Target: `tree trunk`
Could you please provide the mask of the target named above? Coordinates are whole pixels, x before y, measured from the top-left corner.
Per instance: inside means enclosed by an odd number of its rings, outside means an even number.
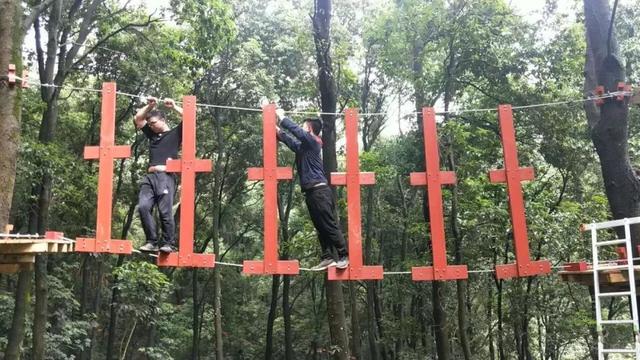
[[[43,360],[45,357],[45,352],[48,316],[48,292],[47,269],[47,255],[36,255],[35,270],[35,303],[32,335],[33,341],[32,358],[35,360]]]
[[[273,360],[273,329],[276,316],[278,301],[278,297],[280,282],[280,275],[273,275],[272,278],[271,299],[267,322],[266,336],[265,357],[264,355],[265,360]]]
[[[322,112],[331,113],[336,112],[337,92],[335,78],[333,73],[330,51],[331,40],[330,35],[331,11],[332,5],[330,0],[314,0],[314,13],[312,20],[316,53],[316,60],[318,67],[318,82],[320,94]],[[330,281],[325,278],[325,284],[327,303],[327,311],[331,341],[336,350],[334,354],[334,359],[347,360],[349,351],[342,286],[341,281]],[[328,178],[331,172],[337,171],[335,120],[335,115],[323,115],[323,129],[322,133],[324,170]]]
[[[95,293],[92,305],[92,312],[98,316],[101,304],[102,296],[101,298],[102,293],[101,293],[103,281],[104,265],[101,261],[97,261],[97,269],[96,286]],[[95,359],[96,343],[96,335],[98,331],[98,327],[96,323],[95,325],[92,325],[90,333],[90,343],[88,351],[83,351],[81,358],[83,360]]]
[[[8,87],[5,78],[0,78],[0,131],[0,143],[4,147],[0,155],[0,186],[3,190],[0,194],[0,232],[4,230],[9,221],[16,171],[16,160],[18,156],[21,112],[21,95],[20,86]],[[0,0],[0,70],[5,71],[10,63],[15,64],[18,71],[22,68],[22,57],[21,48],[24,35],[22,27],[22,19],[23,13],[20,1],[12,0]],[[5,359],[12,360],[20,358],[22,342],[24,338],[26,309],[29,303],[32,271],[22,271],[18,276],[18,284],[16,290],[13,316],[11,327],[7,336],[7,345],[5,351]]]
[[[291,279],[291,277],[285,275],[283,281],[283,285],[282,304],[283,310],[285,345],[285,360],[294,360],[292,328],[291,319],[291,307],[289,298]]]
[[[191,356],[192,360],[198,360],[199,356],[200,338],[200,310],[199,300],[198,277],[198,273],[197,268],[192,268],[192,296],[193,300],[192,319],[192,351]]]
[[[438,360],[445,360],[450,358],[450,353],[449,340],[447,325],[446,313],[443,302],[444,296],[441,294],[445,291],[446,284],[445,282],[433,281],[432,287],[433,295],[432,293],[433,307],[434,327],[436,342],[436,348],[438,356]]]
[[[106,353],[106,360],[113,360],[118,353],[115,348],[118,318],[118,310],[119,296],[120,292],[117,283],[118,279],[114,275],[114,283],[112,289],[110,304],[110,315],[108,329],[108,333]],[[119,255],[117,261],[116,268],[122,266],[124,259],[124,255]]]
[[[613,219],[628,218],[640,216],[640,183],[630,162],[628,142],[629,133],[628,124],[629,105],[627,99],[621,102],[610,98],[604,100],[604,104],[598,108],[593,101],[585,102],[585,108],[591,137],[598,155],[606,193]],[[614,19],[607,0],[584,0],[584,7],[587,45],[584,91],[588,96],[599,85],[604,86],[605,93],[616,91],[618,82],[626,82],[625,67],[621,64],[615,32]],[[638,246],[640,244],[640,224],[631,225],[631,236],[633,257],[639,257]],[[616,230],[620,238],[625,238],[624,228],[618,226]]]
[[[25,322],[26,310],[30,302],[30,296],[31,280],[33,273],[32,271],[21,271],[18,276],[18,284],[16,289],[15,302],[11,328],[8,335],[7,346],[5,352],[5,360],[20,360],[21,348],[25,332]]]
[[[597,107],[593,101],[585,102],[585,108],[592,139],[599,157],[606,193],[613,218],[635,217],[640,215],[640,182],[636,176],[630,162],[628,143],[628,101],[620,102],[610,98],[605,100],[601,107]],[[609,1],[603,0],[584,0],[585,21],[587,46],[584,90],[587,95],[591,94],[597,85],[603,85],[606,91],[617,91],[617,83],[626,81],[625,70],[619,59],[619,53],[614,28],[609,28],[611,16]],[[634,245],[640,245],[640,226],[631,226],[631,236]],[[619,236],[624,237],[623,229],[619,228]],[[634,256],[638,256],[636,246],[633,246]]]
[[[358,311],[356,290],[353,282],[348,282],[349,298],[351,318],[351,331],[352,335],[351,340],[351,359],[358,360],[362,360],[361,339],[361,331]]]
[[[282,305],[284,328],[284,338],[285,360],[294,360],[292,327],[291,320],[291,315],[292,307],[290,303],[290,294],[291,276],[284,275],[283,278]],[[289,228],[289,219],[291,211],[293,207],[293,200],[294,182],[289,182],[287,190],[286,207],[282,207],[283,204],[279,196],[278,201],[278,209],[280,218],[281,240],[282,238],[281,257],[284,261],[289,259],[287,245],[290,239]]]
[[[214,281],[213,304],[214,314],[215,344],[216,360],[224,360],[222,325],[222,315],[221,302],[222,290],[220,267],[215,267],[213,273]],[[214,181],[212,185],[213,192],[216,196],[212,217],[213,223],[212,233],[214,252],[216,259],[219,259],[220,253],[220,225],[221,203],[222,199],[220,197],[223,178],[223,167],[219,166],[214,166]],[[224,157],[224,136],[220,121],[214,121],[215,136],[218,149],[217,159],[216,163],[220,164],[220,160]],[[218,119],[217,109],[214,109],[213,118]]]
[[[3,150],[0,154],[0,188],[4,190],[0,192],[0,231],[4,231],[4,227],[9,221],[16,171],[16,162],[18,155],[19,146],[21,107],[21,89],[19,85],[11,87],[7,86],[5,81],[0,81],[0,140]],[[22,67],[22,57],[21,48],[23,39],[22,22],[22,12],[21,1],[13,0],[0,0],[0,70],[4,72],[10,63],[15,64],[18,72]]]

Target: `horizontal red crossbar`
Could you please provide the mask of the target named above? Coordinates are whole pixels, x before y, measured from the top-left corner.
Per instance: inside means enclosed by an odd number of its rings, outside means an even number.
[[[212,161],[207,159],[198,159],[194,160],[168,160],[166,164],[166,172],[185,172],[189,171],[200,172],[212,172]]]
[[[412,267],[412,279],[415,281],[438,281],[461,279],[468,279],[468,271],[466,265],[447,265],[444,267],[439,269],[432,266],[420,267]]]
[[[176,252],[167,254],[160,253],[158,258],[157,265],[161,267],[188,267],[211,268],[215,266],[215,254],[187,253],[180,253]]]
[[[509,173],[514,175],[513,181],[529,181],[535,179],[534,170],[532,167],[525,167],[514,170],[510,170]],[[498,170],[491,170],[489,173],[490,183],[502,183],[507,182],[507,172],[503,169]]]
[[[274,175],[273,170],[266,172],[264,168],[248,168],[248,180],[253,181],[265,180],[265,173],[266,175],[267,180],[277,179],[278,180],[285,180],[293,178],[293,172],[292,168],[288,167],[277,167]]]
[[[551,272],[551,266],[549,261],[545,260],[541,260],[539,261],[530,261],[499,265],[496,266],[496,278],[501,279],[516,277],[521,277],[541,275]]]
[[[440,184],[455,184],[457,180],[455,173],[450,171],[441,171],[435,175],[434,175],[437,180],[436,182]],[[424,186],[428,185],[427,176],[426,172],[411,172],[410,175],[410,184],[413,186]]]
[[[131,156],[131,150],[130,146],[126,145],[107,145],[103,146],[86,146],[84,150],[84,159],[88,160],[104,158],[109,160],[109,157],[116,158],[127,158]]]
[[[295,275],[299,274],[299,262],[296,260],[280,260],[269,262],[261,260],[247,260],[243,262],[243,273],[250,275],[278,274],[291,275]]]
[[[75,249],[76,252],[99,253],[124,254],[131,254],[132,250],[132,246],[130,241],[126,240],[121,240],[111,239],[107,241],[101,241],[94,238],[76,238]]]
[[[350,175],[345,174],[347,173],[341,172],[335,172],[330,175],[332,185],[347,185],[347,176],[351,176],[355,178],[360,185],[375,185],[375,174],[371,172],[362,172],[358,174]]]
[[[349,268],[342,270],[335,267],[330,267],[328,270],[328,280],[382,280],[384,275],[383,274],[384,271],[382,266],[377,265],[369,266],[364,265],[362,266],[349,266]]]

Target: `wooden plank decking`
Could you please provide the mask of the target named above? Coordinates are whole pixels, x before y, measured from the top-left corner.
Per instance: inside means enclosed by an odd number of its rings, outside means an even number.
[[[74,242],[64,238],[63,233],[52,232],[48,232],[43,236],[20,235],[6,235],[0,238],[0,273],[13,273],[28,270],[32,270],[36,255],[48,253],[63,253],[74,252]],[[5,234],[9,234],[12,228],[11,226],[7,226],[5,230]]]

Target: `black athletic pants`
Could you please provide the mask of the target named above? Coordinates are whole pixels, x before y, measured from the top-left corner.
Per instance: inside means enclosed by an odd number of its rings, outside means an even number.
[[[175,225],[172,211],[174,198],[176,190],[176,180],[175,175],[162,172],[154,172],[146,175],[143,180],[140,186],[138,206],[140,217],[147,241],[159,246],[168,245],[175,246]],[[162,229],[162,239],[158,243],[156,223],[151,210],[157,205]]]
[[[317,231],[322,251],[322,259],[329,259],[334,258],[332,249],[335,249],[339,257],[347,256],[348,252],[342,232],[338,224],[334,212],[335,204],[333,194],[329,186],[319,186],[321,187],[311,188],[305,192],[305,200],[313,223]]]

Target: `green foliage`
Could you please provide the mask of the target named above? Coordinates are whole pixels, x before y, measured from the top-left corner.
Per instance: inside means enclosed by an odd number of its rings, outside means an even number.
[[[549,0],[542,20],[533,24],[502,0],[453,1],[377,1],[335,0],[332,27],[332,56],[340,106],[389,114],[361,118],[361,170],[376,172],[376,185],[362,189],[363,243],[368,253],[365,261],[396,272],[431,263],[430,228],[423,209],[424,188],[409,185],[409,173],[424,170],[424,149],[418,115],[403,116],[425,105],[451,109],[493,108],[499,103],[532,104],[582,97],[585,43],[580,13],[567,19]],[[97,89],[103,81],[116,81],[121,92],[174,98],[195,93],[199,102],[256,108],[265,100],[274,100],[287,110],[318,110],[319,103],[310,0],[262,1],[173,0],[168,8],[155,12],[145,8],[119,12],[116,1],[103,4],[89,46],[126,24],[155,20],[146,26],[135,26],[107,39],[77,65],[66,84]],[[244,277],[237,268],[220,266],[221,309],[214,304],[215,278],[211,270],[158,269],[152,260],[135,255],[120,265],[114,256],[62,255],[50,258],[47,353],[50,359],[104,358],[110,331],[114,339],[113,355],[126,359],[211,358],[217,335],[223,335],[225,356],[234,359],[264,358],[273,277]],[[554,265],[590,258],[589,241],[577,230],[580,223],[607,219],[609,209],[581,104],[570,104],[515,111],[520,164],[536,168],[536,179],[524,186],[531,256],[550,259]],[[457,303],[455,283],[442,284],[453,358],[462,359],[457,313],[464,305],[470,327],[466,329],[474,358],[487,359],[501,347],[507,358],[517,358],[520,339],[528,339],[531,358],[550,360],[587,358],[592,342],[593,319],[588,289],[560,281],[556,275],[498,282],[489,273],[471,273],[463,303]],[[263,257],[262,184],[247,181],[246,168],[262,166],[262,134],[260,113],[218,108],[198,108],[198,156],[214,160],[214,172],[197,175],[195,249],[217,255],[217,261],[236,263]],[[490,184],[486,172],[503,166],[496,112],[456,112],[437,118],[442,170],[455,170],[458,184],[442,188],[449,263],[465,263],[474,271],[514,260],[507,194],[503,184]],[[28,232],[34,187],[45,172],[54,176],[48,228],[63,231],[67,237],[90,235],[95,231],[97,165],[83,159],[84,146],[99,143],[100,98],[97,94],[62,90],[56,140],[45,145],[37,141],[44,108],[37,89],[24,91],[21,146],[12,220],[19,232]],[[348,311],[349,325],[355,317],[360,321],[363,358],[370,359],[375,346],[388,359],[432,359],[435,355],[431,285],[413,282],[407,275],[390,275],[376,284],[354,283],[355,312]],[[130,120],[140,101],[120,95],[117,106],[116,143],[132,145],[132,158],[114,163],[113,235],[141,244],[145,237],[135,211],[139,181],[147,169],[147,144]],[[323,273],[305,273],[290,279],[289,296],[293,358],[327,359],[333,350],[328,332]],[[297,183],[279,183],[279,205],[290,213],[286,224],[281,216],[280,254],[309,267],[317,262],[321,250]],[[638,78],[637,24],[640,2],[622,3],[616,21],[621,50],[631,82]],[[2,275],[0,285],[0,349],[4,348],[11,321],[16,276]],[[273,330],[274,358],[284,358],[283,279],[279,285]],[[630,113],[630,153],[635,164],[640,160],[639,112]],[[338,188],[338,204],[345,231],[347,220],[345,189]],[[278,166],[292,166],[295,156],[281,145]],[[613,315],[624,315],[625,303],[609,303]],[[222,334],[215,333],[216,312],[222,314]],[[342,147],[342,123],[338,120],[338,147]],[[623,331],[611,331],[611,340],[623,339]],[[27,332],[25,355],[30,355],[31,334]],[[192,347],[193,334],[200,333],[197,349]],[[172,114],[170,124],[180,121]]]

